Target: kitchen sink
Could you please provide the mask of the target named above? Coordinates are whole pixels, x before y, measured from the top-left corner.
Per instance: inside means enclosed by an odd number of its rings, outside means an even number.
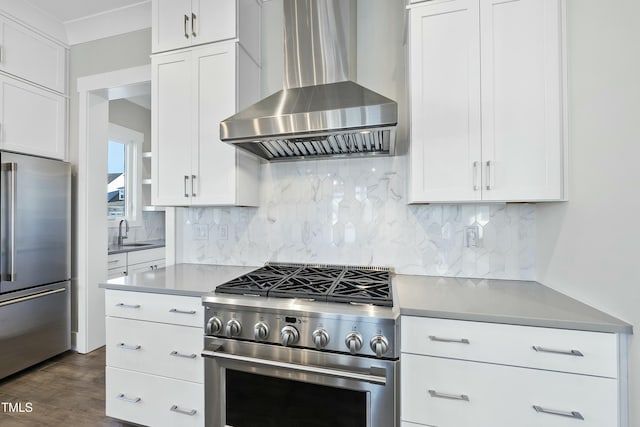
[[[150,246],[153,244],[149,243],[125,243],[127,244],[122,244],[122,247],[135,247]]]

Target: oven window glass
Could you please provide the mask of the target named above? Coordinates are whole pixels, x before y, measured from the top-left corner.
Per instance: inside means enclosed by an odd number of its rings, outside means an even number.
[[[226,369],[226,425],[237,427],[366,427],[367,393],[362,391],[356,391],[300,382],[242,372]]]

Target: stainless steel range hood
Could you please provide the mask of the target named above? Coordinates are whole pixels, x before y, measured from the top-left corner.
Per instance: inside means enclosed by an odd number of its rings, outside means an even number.
[[[394,154],[397,119],[397,103],[349,80],[355,73],[355,0],[284,0],[285,88],[220,123],[220,132],[222,140],[271,161],[280,161],[334,157],[351,157]]]

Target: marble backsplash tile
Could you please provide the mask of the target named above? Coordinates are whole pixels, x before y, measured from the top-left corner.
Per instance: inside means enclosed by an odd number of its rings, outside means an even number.
[[[157,240],[165,238],[165,214],[161,211],[156,212],[142,212],[142,219],[141,226],[131,226],[128,235],[129,236],[127,240],[128,243],[139,241]],[[109,244],[117,244],[118,231],[118,227],[114,227],[112,228],[108,228],[108,240]]]
[[[405,157],[329,160],[266,164],[261,167],[261,203],[259,208],[218,207],[180,209],[178,213],[177,244],[181,251],[182,262],[246,265],[260,265],[267,261],[393,266],[398,273],[530,280],[534,278],[535,254],[535,204],[513,204],[406,205],[407,162]],[[481,238],[478,247],[469,246],[469,230],[478,232]]]

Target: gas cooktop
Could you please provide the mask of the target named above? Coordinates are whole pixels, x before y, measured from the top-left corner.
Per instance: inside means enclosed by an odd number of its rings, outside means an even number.
[[[388,306],[393,306],[391,286],[391,269],[382,267],[362,267],[327,265],[268,263],[263,267],[218,286],[214,292],[220,293],[289,298],[301,298],[319,301]]]

